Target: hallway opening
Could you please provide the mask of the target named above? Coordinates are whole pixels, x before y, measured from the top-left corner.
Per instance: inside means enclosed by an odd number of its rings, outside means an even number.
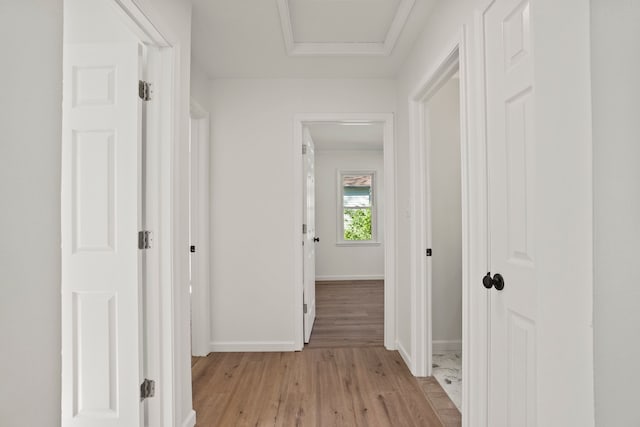
[[[429,126],[425,136],[427,173],[426,179],[427,219],[427,245],[431,252],[429,259],[428,279],[431,291],[429,302],[431,306],[431,372],[448,394],[457,407],[461,411],[462,381],[462,217],[460,130],[460,97],[459,78],[457,70],[427,102],[425,108],[425,123]]]
[[[316,301],[316,281],[382,280],[383,287],[383,344],[388,349],[395,349],[394,274],[395,253],[394,206],[393,116],[389,114],[303,114],[294,118],[294,131],[297,168],[302,179],[294,210],[302,213],[298,230],[302,229],[304,238],[302,248],[296,238],[296,258],[301,261],[295,268],[295,274],[304,285],[296,290],[301,296],[301,312],[304,316],[304,322],[296,315],[296,324],[300,331],[298,348],[302,350],[302,344],[309,341],[315,319]],[[307,145],[314,147],[314,182],[314,205],[313,226],[309,229],[307,209],[310,179],[305,154]],[[368,223],[368,231],[362,233],[351,230],[353,223],[362,220]],[[312,257],[309,252],[310,244],[315,251]],[[312,267],[315,274],[309,276]]]

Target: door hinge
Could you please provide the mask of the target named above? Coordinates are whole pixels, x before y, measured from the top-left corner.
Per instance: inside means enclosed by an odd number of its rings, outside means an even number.
[[[304,304],[303,305],[303,314],[307,314],[308,310],[308,307],[306,303]]]
[[[302,146],[302,153],[303,155],[307,154],[307,146],[308,145],[304,144]]]
[[[195,253],[196,251],[196,247],[195,245],[191,245],[190,247],[190,251],[191,253]]]
[[[426,256],[428,257],[432,256],[432,250],[433,249],[429,248],[427,249],[426,250]]]
[[[144,101],[150,101],[151,99],[151,84],[145,81],[140,80],[139,83],[138,92],[139,98],[143,100]]]
[[[138,234],[138,248],[141,249],[148,249],[152,247],[152,232],[150,231],[139,231]]]
[[[140,386],[140,395],[141,401],[146,399],[149,398],[154,397],[155,391],[155,381],[151,380],[145,378],[143,382]]]
[[[303,224],[302,229],[302,233],[305,234],[307,233],[307,224]]]

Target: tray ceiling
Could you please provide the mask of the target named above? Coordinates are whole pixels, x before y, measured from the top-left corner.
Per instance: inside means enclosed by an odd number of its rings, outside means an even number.
[[[289,56],[303,55],[390,55],[413,7],[415,0],[277,0],[283,35]]]
[[[194,66],[212,78],[391,78],[395,76],[420,32],[436,0],[191,0],[193,4],[192,49]]]

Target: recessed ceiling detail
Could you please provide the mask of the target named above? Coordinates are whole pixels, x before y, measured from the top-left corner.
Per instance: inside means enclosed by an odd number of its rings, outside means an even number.
[[[277,0],[284,39],[288,55],[293,56],[386,56],[390,55],[406,22],[415,0]]]

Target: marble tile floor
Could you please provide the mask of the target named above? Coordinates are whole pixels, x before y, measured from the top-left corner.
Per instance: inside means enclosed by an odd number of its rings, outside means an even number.
[[[461,357],[461,352],[440,352],[437,354],[434,353],[432,362],[433,370],[433,375],[438,381],[458,409],[462,412],[461,403],[461,384],[462,380]]]

